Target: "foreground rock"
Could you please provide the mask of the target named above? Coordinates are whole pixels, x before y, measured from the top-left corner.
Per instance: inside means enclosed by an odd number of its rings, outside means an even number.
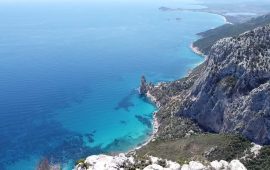
[[[157,86],[149,85],[147,94],[151,95],[159,105],[160,109],[158,113],[160,124],[159,135],[162,136],[169,134],[174,135],[173,131],[168,131],[169,128],[164,120],[167,117],[173,117],[174,120],[178,117],[186,117],[194,120],[205,130],[220,133],[239,133],[251,140],[260,144],[270,144],[270,50],[270,25],[264,27],[260,27],[252,31],[247,32],[237,37],[223,39],[217,42],[212,48],[208,57],[204,63],[193,70],[188,77],[169,83],[163,83]]]
[[[116,156],[100,155],[95,155],[87,157],[85,161],[78,164],[75,168],[75,170],[118,170],[120,169],[125,170],[132,169],[155,170],[246,170],[243,164],[238,160],[233,160],[229,163],[225,161],[214,161],[205,165],[199,162],[192,161],[187,164],[181,165],[175,162],[170,161],[150,156],[144,159],[138,159],[133,156],[128,156],[124,154],[120,154]]]

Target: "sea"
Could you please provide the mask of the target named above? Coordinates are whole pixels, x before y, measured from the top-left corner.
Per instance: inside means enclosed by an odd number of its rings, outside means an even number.
[[[104,153],[111,154],[128,151],[144,143],[152,133],[153,112],[157,109],[152,103],[138,93],[141,75],[145,76],[148,82],[171,81],[186,76],[191,69],[205,60],[191,51],[190,46],[193,41],[200,38],[195,34],[219,26],[225,23],[224,17],[214,14],[181,10],[161,10],[160,7],[191,9],[206,8],[193,0],[79,0],[75,1],[67,0],[12,0],[8,1],[2,0],[0,4],[0,170],[35,170],[41,160],[47,160],[53,163],[61,165],[62,169],[72,170],[77,159],[85,158],[89,155]]]

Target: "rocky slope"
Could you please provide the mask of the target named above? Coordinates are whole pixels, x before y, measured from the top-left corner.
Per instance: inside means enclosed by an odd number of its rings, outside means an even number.
[[[150,84],[147,87],[148,92],[146,93],[161,108],[157,114],[160,124],[158,136],[164,136],[172,131],[166,120],[169,116],[173,119],[181,119],[188,118],[196,121],[201,128],[213,132],[224,133],[232,132],[241,134],[253,141],[262,144],[270,144],[270,49],[270,26],[267,25],[242,34],[237,37],[223,39],[214,44],[205,62],[195,69],[185,78],[169,83],[162,83],[156,86]],[[192,125],[193,129],[197,129],[197,125]]]

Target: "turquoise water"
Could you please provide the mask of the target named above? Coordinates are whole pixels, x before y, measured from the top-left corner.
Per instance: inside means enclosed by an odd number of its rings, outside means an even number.
[[[16,169],[25,170],[34,169],[41,159],[46,158],[55,163],[60,163],[68,169],[73,165],[73,161],[91,154],[126,151],[144,142],[152,132],[152,113],[156,108],[145,99],[139,96],[137,92],[141,75],[145,75],[151,82],[168,81],[184,76],[191,69],[204,60],[191,51],[189,45],[197,38],[196,33],[218,26],[224,23],[223,17],[209,13],[181,12],[164,12],[157,9],[162,6],[185,8],[200,8],[191,1],[163,0],[153,1],[95,1],[70,2],[14,3],[0,3],[0,95],[0,169]]]

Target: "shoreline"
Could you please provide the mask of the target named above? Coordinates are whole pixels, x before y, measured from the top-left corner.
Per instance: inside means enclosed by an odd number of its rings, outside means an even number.
[[[199,50],[199,48],[194,46],[193,41],[190,46],[190,48],[193,52],[201,57],[204,57],[202,58],[207,59],[207,55],[203,54],[203,52]]]
[[[153,130],[151,134],[145,142],[130,150],[125,153],[128,154],[135,152],[148,144],[152,141],[155,140],[156,135],[158,131],[159,125],[158,118],[157,120],[157,115],[156,115],[159,110],[161,104],[157,103],[156,98],[149,93],[149,91],[147,91],[146,95],[147,99],[151,101],[158,109],[157,110],[153,112],[153,120],[152,124],[153,126]],[[205,61],[206,60],[208,56],[204,54],[203,53],[203,52],[199,50],[199,48],[194,46],[193,41],[190,45],[190,50],[191,48],[192,52],[196,54],[200,57],[203,57]],[[222,17],[224,21],[224,24],[234,24],[230,22],[229,22],[226,16],[222,14],[218,13],[214,13],[209,11],[204,11],[207,13],[218,15]],[[193,67],[192,70],[194,69]],[[188,72],[187,75],[189,74]]]
[[[147,99],[151,101],[158,109],[157,110],[153,112],[153,120],[152,124],[153,126],[153,130],[151,134],[152,135],[149,135],[147,140],[141,144],[132,149],[131,149],[124,153],[129,154],[135,152],[148,144],[152,141],[155,140],[156,135],[158,131],[159,125],[158,118],[157,120],[157,115],[156,115],[159,110],[160,106],[160,104],[156,101],[155,97],[150,94],[148,90],[146,94]],[[199,50],[199,48],[194,46],[193,41],[190,45],[190,49],[191,49],[193,53],[197,54],[199,56],[204,58],[204,60],[206,60],[208,56],[204,54],[203,53],[203,52]],[[218,15],[223,18],[224,22],[224,24],[234,24],[230,22],[229,21],[226,16],[226,15],[220,13],[216,13],[209,11],[201,11],[206,13]],[[191,69],[192,71],[195,67]],[[189,74],[188,72],[187,75]],[[178,8],[177,10],[179,10]]]
[[[157,101],[155,97],[150,94],[149,91],[146,94],[146,98],[151,102],[158,108],[157,110],[153,112],[153,120],[152,124],[153,126],[153,130],[151,134],[146,141],[133,149],[130,150],[125,153],[129,154],[135,152],[148,144],[152,141],[155,140],[156,135],[158,131],[159,125],[159,123],[157,117],[157,112],[159,111],[160,105]],[[207,55],[204,55],[198,48],[193,45],[193,41],[190,46],[190,48],[193,52],[194,53],[201,57],[202,57],[206,60],[207,59]],[[192,69],[194,69],[193,67]]]
[[[222,17],[224,21],[224,24],[223,25],[227,24],[231,24],[231,25],[235,24],[235,23],[228,21],[230,20],[226,17],[229,17],[225,15],[225,14],[217,12],[209,11],[200,11],[202,12],[206,12],[206,13],[218,15]]]
[[[224,17],[224,21],[225,23],[223,24],[232,24],[233,26],[233,23],[228,20],[226,16],[226,15],[221,14],[217,14],[219,15],[223,17]]]
[[[150,136],[148,136],[148,138],[145,142],[133,149],[132,149],[126,153],[130,153],[135,152],[140,149],[144,146],[145,146],[151,142],[151,141],[155,140],[156,135],[158,131],[159,124],[157,119],[156,114],[158,111],[159,110],[153,112],[153,120],[152,124],[153,126],[153,130]]]
[[[155,140],[156,135],[158,131],[159,125],[159,123],[157,117],[157,113],[159,110],[159,106],[160,106],[156,101],[155,97],[150,94],[149,91],[148,91],[146,95],[146,98],[151,101],[153,105],[155,105],[158,109],[155,111],[153,113],[152,128],[153,127],[151,135],[150,135],[146,138],[149,138],[144,142],[136,147],[126,152],[128,154],[135,152],[148,144],[152,141]]]
[[[232,24],[232,25],[235,23],[230,22],[228,18],[227,19],[228,15],[227,17],[226,15],[222,13],[209,11],[208,13],[213,14],[214,14],[218,15],[222,17],[224,21],[224,25],[227,24]]]
[[[166,7],[164,6],[159,8],[159,10],[166,12],[167,11],[184,11],[199,12],[207,13],[221,16],[223,18],[224,22],[224,24],[235,24],[235,23],[230,21],[230,16],[225,13],[221,11],[217,11],[210,9],[206,4],[206,8],[197,9],[187,8],[172,8]]]
[[[157,120],[157,115],[156,115],[159,110],[160,106],[160,105],[157,101],[155,97],[150,94],[148,90],[145,97],[151,102],[158,108],[157,110],[153,112],[153,120],[152,124],[153,126],[153,130],[151,134],[145,142],[130,150],[126,152],[127,154],[135,152],[148,144],[152,141],[155,140],[156,135],[158,131],[159,125],[158,118]],[[208,56],[204,54],[203,53],[203,52],[199,50],[199,48],[194,46],[193,41],[190,45],[190,50],[191,48],[192,52],[196,54],[200,57],[203,57],[205,61],[206,60]],[[224,18],[224,24],[232,24],[227,20],[226,16],[219,14],[215,13],[211,13],[214,14],[219,15]],[[192,70],[194,69],[193,67]],[[189,74],[188,72],[187,75]],[[210,13],[209,11],[208,13]]]
[[[158,108],[157,110],[153,112],[153,120],[152,124],[153,126],[153,130],[151,134],[152,135],[149,135],[147,140],[143,143],[132,149],[131,149],[125,153],[127,154],[130,154],[134,152],[135,152],[148,144],[152,141],[155,140],[156,135],[158,131],[159,125],[159,123],[157,117],[157,112],[159,111],[160,105],[157,101],[155,97],[150,94],[148,90],[145,97],[151,102]],[[193,52],[194,53],[201,57],[202,57],[206,60],[207,59],[207,55],[204,55],[198,48],[193,45],[193,41],[190,46],[190,48]],[[194,69],[193,67],[192,69]]]

